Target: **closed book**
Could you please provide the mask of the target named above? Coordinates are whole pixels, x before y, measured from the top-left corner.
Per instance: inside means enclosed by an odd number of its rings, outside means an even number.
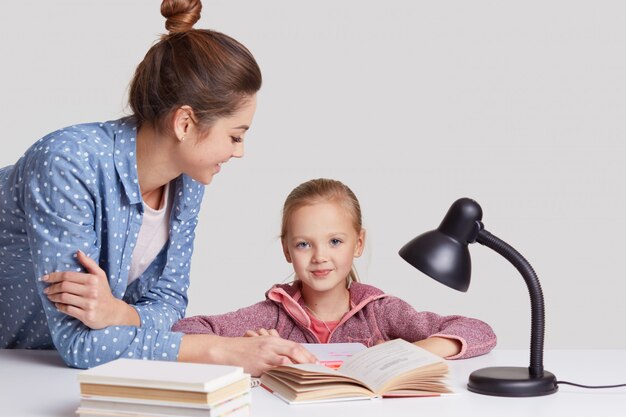
[[[171,390],[203,392],[210,392],[240,380],[244,377],[243,368],[234,366],[164,361],[153,361],[121,358],[78,373],[78,380],[80,384],[88,384],[113,385],[130,387],[153,388]]]
[[[153,401],[159,401],[210,405],[249,391],[250,387],[250,375],[243,372],[243,368],[234,366],[191,363],[122,359],[118,359],[78,373],[81,396],[85,398],[108,397]]]
[[[243,374],[239,380],[210,392],[174,390],[166,389],[137,387],[114,385],[80,383],[80,390],[82,398],[109,397],[113,397],[142,400],[155,400],[168,402],[198,404],[205,404],[209,405],[218,403],[226,399],[250,391],[250,378],[248,374]]]
[[[210,406],[189,404],[165,403],[160,401],[156,402],[142,402],[130,401],[122,399],[87,399],[83,398],[77,411],[80,415],[92,415],[103,414],[137,416],[147,416],[162,417],[169,416],[192,417],[220,417],[245,406],[249,406],[251,401],[249,393],[245,393]]]
[[[174,415],[164,414],[149,414],[120,411],[112,411],[82,410],[78,409],[77,414],[81,417],[171,417]],[[210,414],[203,414],[207,417],[249,417],[251,414],[250,409],[250,405],[245,405],[235,409],[218,415]],[[176,416],[185,417],[187,415],[179,414]]]

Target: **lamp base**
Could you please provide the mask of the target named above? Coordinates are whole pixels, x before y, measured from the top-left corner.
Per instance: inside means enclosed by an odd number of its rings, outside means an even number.
[[[556,382],[556,377],[548,371],[544,371],[542,376],[531,376],[528,368],[518,367],[489,367],[472,372],[469,378],[468,387],[469,391],[481,394],[487,395],[509,397],[527,397],[548,395],[555,393],[558,389]]]

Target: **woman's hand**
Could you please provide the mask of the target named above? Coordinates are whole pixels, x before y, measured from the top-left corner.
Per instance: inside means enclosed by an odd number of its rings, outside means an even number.
[[[299,344],[273,335],[260,335],[260,337],[223,337],[214,335],[186,334],[183,338],[180,348],[178,360],[186,362],[201,362],[242,366],[246,372],[257,377],[270,368],[279,365],[295,363],[313,363],[317,361],[316,357]]]
[[[92,329],[99,329],[113,325],[126,325],[139,326],[140,322],[138,312],[123,301],[113,296],[105,273],[96,262],[81,251],[77,251],[77,259],[87,272],[56,272],[48,274],[41,279],[49,285],[44,291],[50,301],[54,303],[58,310],[79,320]]]

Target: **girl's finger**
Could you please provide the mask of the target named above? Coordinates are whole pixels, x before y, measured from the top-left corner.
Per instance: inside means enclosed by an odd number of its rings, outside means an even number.
[[[268,335],[275,336],[280,337],[280,336],[277,330],[275,329],[270,329],[268,333],[270,334]]]
[[[258,330],[257,333],[262,336],[269,336],[269,332],[265,329],[262,328]]]
[[[244,335],[246,337],[252,337],[261,336],[255,331],[251,330],[247,330]]]

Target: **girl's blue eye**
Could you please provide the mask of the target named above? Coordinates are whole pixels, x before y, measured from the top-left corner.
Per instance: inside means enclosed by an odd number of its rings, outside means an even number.
[[[306,242],[300,242],[296,244],[296,248],[305,248],[309,247],[309,244]]]
[[[337,246],[342,243],[342,241],[338,239],[335,238],[330,240],[331,246]]]
[[[241,143],[243,141],[243,137],[231,136],[232,141],[235,143]]]

